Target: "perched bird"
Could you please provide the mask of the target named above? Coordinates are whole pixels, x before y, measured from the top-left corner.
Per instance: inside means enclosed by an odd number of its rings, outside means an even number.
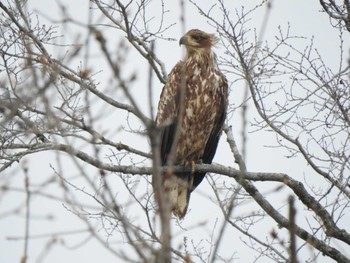
[[[225,77],[218,67],[216,56],[212,49],[219,39],[212,34],[206,33],[197,29],[191,29],[180,39],[179,44],[186,46],[186,55],[184,61],[179,61],[170,72],[160,97],[156,121],[157,126],[161,128],[161,159],[162,165],[175,166],[193,166],[197,163],[203,163],[210,164],[215,154],[225,119],[228,101],[228,85]],[[183,218],[187,210],[191,193],[203,180],[205,173],[199,172],[173,173],[169,171],[162,175],[163,192],[167,203],[175,216]]]

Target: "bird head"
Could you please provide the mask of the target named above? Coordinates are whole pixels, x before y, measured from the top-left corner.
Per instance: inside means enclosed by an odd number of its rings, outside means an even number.
[[[209,34],[197,29],[193,29],[189,31],[182,37],[181,38],[179,42],[180,45],[185,45],[187,50],[190,51],[194,51],[200,49],[209,49],[219,41],[219,37],[218,39],[214,34]]]

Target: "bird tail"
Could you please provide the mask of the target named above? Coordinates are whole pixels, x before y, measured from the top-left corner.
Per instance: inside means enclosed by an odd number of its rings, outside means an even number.
[[[185,216],[188,207],[191,191],[191,181],[184,178],[189,178],[193,176],[184,176],[182,179],[182,176],[172,175],[164,178],[164,190],[166,202],[170,207],[171,212],[177,217],[181,219]]]

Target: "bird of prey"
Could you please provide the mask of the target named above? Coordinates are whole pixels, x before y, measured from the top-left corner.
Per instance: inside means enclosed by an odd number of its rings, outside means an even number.
[[[186,54],[184,60],[177,63],[169,74],[159,100],[156,124],[161,130],[161,145],[160,150],[162,166],[186,166],[193,167],[192,172],[183,172],[173,173],[168,171],[161,175],[163,191],[167,204],[174,215],[181,219],[185,216],[188,206],[191,192],[200,184],[206,173],[193,171],[196,163],[210,164],[215,154],[226,116],[228,101],[228,85],[225,77],[218,67],[216,56],[212,49],[219,39],[215,35],[206,33],[197,29],[191,29],[180,39],[179,44],[186,46]]]

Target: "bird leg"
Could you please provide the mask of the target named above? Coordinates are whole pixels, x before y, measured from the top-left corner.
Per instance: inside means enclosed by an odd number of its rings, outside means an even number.
[[[191,173],[194,174],[195,170],[195,163],[192,159],[191,164]]]

